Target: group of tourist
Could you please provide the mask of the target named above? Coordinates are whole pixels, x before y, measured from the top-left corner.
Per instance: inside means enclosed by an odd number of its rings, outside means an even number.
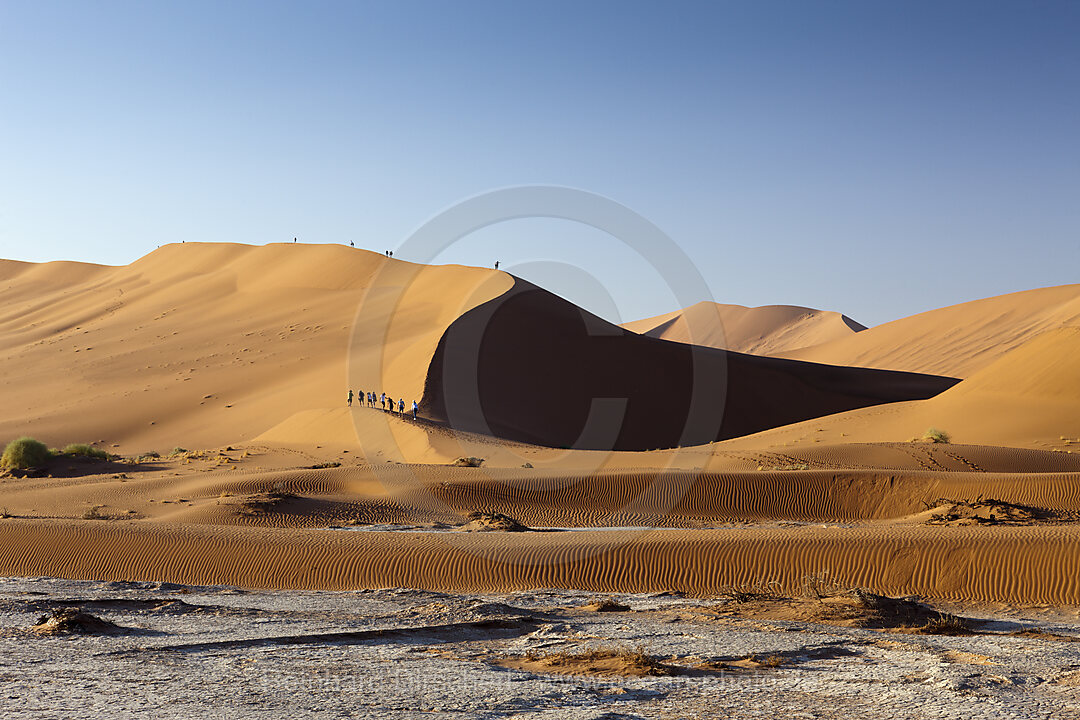
[[[384,392],[380,394],[376,392],[365,392],[357,389],[356,396],[350,388],[347,397],[347,404],[351,407],[355,396],[357,397],[369,407],[374,408],[379,404],[384,411],[396,412],[406,418],[406,408],[404,399],[400,399],[396,402]],[[413,400],[412,407],[412,418],[417,420],[418,408],[418,403]]]

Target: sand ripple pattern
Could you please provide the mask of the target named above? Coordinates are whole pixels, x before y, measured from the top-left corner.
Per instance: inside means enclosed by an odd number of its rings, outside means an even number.
[[[129,524],[13,520],[0,525],[0,572],[9,575],[45,575],[81,579],[146,580],[300,589],[350,589],[406,586],[453,592],[481,592],[546,587],[622,592],[681,591],[700,595],[718,592],[726,586],[772,581],[793,592],[807,576],[823,574],[840,583],[876,588],[888,593],[986,601],[1069,604],[1080,603],[1080,527],[1020,527],[1009,533],[991,532],[986,528],[949,528],[950,532],[915,526],[899,531],[871,527],[840,528],[677,530],[505,534],[493,539],[470,534],[378,533],[287,531],[237,527],[177,526],[166,529]]]

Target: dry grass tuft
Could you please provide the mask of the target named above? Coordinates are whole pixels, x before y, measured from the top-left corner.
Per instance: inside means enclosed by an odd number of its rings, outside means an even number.
[[[483,464],[484,460],[483,458],[473,457],[460,457],[451,464],[455,467],[479,467]]]
[[[82,443],[78,444],[68,444],[60,453],[66,456],[79,457],[84,457],[93,459],[106,460],[110,458],[109,454],[105,451],[87,444]]]
[[[973,634],[973,630],[965,619],[948,613],[939,613],[938,616],[927,621],[923,626],[912,629],[916,634],[933,635],[969,635]]]

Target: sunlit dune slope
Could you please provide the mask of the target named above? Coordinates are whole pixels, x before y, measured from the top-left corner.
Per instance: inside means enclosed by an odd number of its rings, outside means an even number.
[[[424,397],[424,413],[458,428],[549,446],[635,450],[699,444],[867,405],[934,396],[956,382],[948,378],[819,365],[742,354],[644,337],[619,328],[538,287],[516,279],[513,290],[468,312],[452,324],[440,342],[428,374]]]
[[[847,337],[866,328],[862,325],[839,313],[785,305],[749,307],[703,301],[687,308],[658,316],[621,324],[628,330],[648,336],[672,341],[706,346],[759,355],[772,355]]]
[[[456,266],[425,266],[389,259],[381,254],[334,245],[273,244],[265,246],[191,243],[165,246],[126,267],[110,267],[72,263],[29,264],[6,261],[0,265],[0,396],[0,441],[28,433],[49,442],[102,441],[133,451],[243,441],[310,409],[343,406],[347,387],[385,391],[411,402],[420,397],[428,363],[444,329],[461,313],[511,287],[510,277],[494,271]]]
[[[945,430],[956,443],[1046,448],[1071,451],[1075,442],[1080,450],[1080,336],[1080,328],[1065,327],[1044,333],[1006,354],[945,392],[931,399],[853,411],[759,434],[730,442],[735,446],[781,445],[790,443],[902,441],[919,437],[930,425]]]
[[[1080,285],[1065,285],[1002,295],[934,310],[873,327],[853,335],[814,346],[780,352],[779,356],[815,362],[900,370],[964,378],[1041,333],[1061,327],[1080,327]]]

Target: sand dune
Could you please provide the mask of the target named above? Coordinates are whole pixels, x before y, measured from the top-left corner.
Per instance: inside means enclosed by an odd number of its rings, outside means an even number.
[[[1075,360],[1080,349],[1080,328],[1065,327],[1042,334],[1004,355],[937,397],[923,401],[899,403],[840,414],[732,441],[733,446],[759,447],[763,445],[804,444],[808,442],[860,442],[903,441],[919,437],[930,425],[945,430],[958,443],[1031,447],[1071,452],[1073,443],[1080,443],[1080,369]]]
[[[205,445],[251,438],[299,413],[344,401],[346,387],[377,389],[411,401],[420,397],[428,362],[445,327],[464,311],[510,287],[509,275],[474,268],[420,266],[341,246],[200,244],[168,245],[129,265],[117,268],[66,263],[4,265],[9,275],[0,291],[0,359],[5,369],[0,385],[6,404],[0,412],[0,438],[31,434],[51,443],[93,441],[133,452]]]
[[[1065,285],[1003,295],[934,310],[873,327],[857,334],[809,347],[779,352],[778,356],[815,362],[899,370],[964,378],[1041,333],[1062,327],[1080,327],[1080,285]]]
[[[769,582],[793,591],[811,574],[892,594],[1004,602],[1079,602],[1080,452],[1080,340],[1078,286],[1039,290],[961,305],[860,332],[843,316],[785,307],[730,310],[698,305],[634,334],[506,273],[456,266],[426,267],[339,246],[184,244],[164,247],[128,266],[0,261],[0,440],[29,433],[55,445],[84,440],[127,455],[189,447],[160,459],[54,460],[41,477],[0,476],[0,573],[324,589],[399,586],[479,592],[545,587],[708,594],[730,586]],[[423,417],[417,422],[344,401],[347,386],[422,400]],[[474,533],[455,532],[475,512],[503,514],[529,527],[576,530]],[[966,379],[808,362],[753,352],[954,374]],[[931,424],[953,436],[949,444],[916,441]],[[748,353],[718,349],[721,327]],[[455,459],[472,456],[481,467],[453,467]],[[729,323],[702,322],[727,311]]]
[[[611,324],[534,285],[516,278],[513,289],[463,315],[448,328],[432,361],[424,393],[424,414],[459,428],[542,445],[594,449],[638,450],[699,444],[868,405],[933,396],[955,383],[953,379],[794,362],[660,340],[631,333]]]
[[[658,316],[621,324],[624,328],[650,337],[759,355],[774,355],[847,337],[866,328],[850,318],[839,313],[794,306],[779,305],[749,308],[742,306],[703,301],[687,308]]]

